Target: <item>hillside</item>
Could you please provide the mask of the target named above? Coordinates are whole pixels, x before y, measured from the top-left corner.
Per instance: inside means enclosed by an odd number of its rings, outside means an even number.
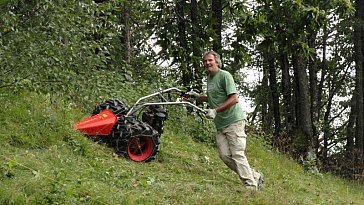
[[[135,163],[114,155],[112,149],[83,136],[71,128],[74,123],[87,115],[72,105],[44,96],[32,93],[24,93],[20,96],[1,93],[0,98],[0,139],[0,204],[209,204],[364,204],[364,186],[356,182],[350,182],[328,174],[319,174],[313,175],[305,172],[301,166],[284,155],[278,153],[263,141],[262,137],[249,133],[247,153],[251,165],[265,174],[266,182],[264,187],[256,194],[245,193],[242,185],[234,174],[219,160],[214,147],[197,141],[180,127],[189,128],[188,117],[170,112],[170,118],[166,124],[162,138],[161,150],[156,160],[149,163]]]

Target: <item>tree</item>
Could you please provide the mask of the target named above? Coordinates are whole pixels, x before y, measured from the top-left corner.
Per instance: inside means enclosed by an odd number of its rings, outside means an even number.
[[[364,160],[364,149],[363,145],[364,133],[364,127],[363,122],[364,124],[363,99],[363,82],[364,84],[363,77],[364,75],[363,70],[363,59],[364,55],[363,52],[364,48],[361,47],[364,45],[363,38],[362,34],[364,30],[363,28],[364,16],[364,1],[357,0],[356,3],[355,25],[354,32],[354,41],[355,57],[356,79],[355,78],[356,85],[355,89],[356,109],[355,108],[356,113],[356,117],[355,140],[355,146],[357,154],[357,159],[359,164],[359,168],[363,164]]]

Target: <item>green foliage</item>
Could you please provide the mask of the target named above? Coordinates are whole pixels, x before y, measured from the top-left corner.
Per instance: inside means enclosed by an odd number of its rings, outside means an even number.
[[[159,77],[162,73],[159,67],[150,65],[146,56],[138,55],[132,65],[125,63],[121,58],[123,51],[119,34],[123,32],[123,26],[120,22],[122,2],[116,1],[108,1],[101,3],[86,0],[75,3],[71,1],[39,1],[32,3],[13,1],[8,1],[7,10],[1,18],[0,41],[0,55],[2,59],[0,63],[1,72],[0,89],[6,89],[18,92],[22,90],[29,90],[48,94],[51,102],[58,101],[73,101],[71,105],[91,110],[91,106],[105,99],[112,98],[122,98],[128,102],[132,102],[142,95],[151,90],[170,85],[169,79]],[[132,96],[135,92],[139,93]]]
[[[196,1],[194,6],[191,2],[186,2],[182,1],[175,3],[167,3],[163,1],[153,1],[152,14],[148,22],[148,27],[150,30],[154,46],[158,46],[160,48],[155,55],[158,60],[165,61],[170,64],[171,70],[167,70],[166,73],[180,83],[194,83],[199,85],[195,87],[201,87],[201,80],[203,76],[203,69],[200,69],[201,60],[201,56],[204,51],[212,47],[212,41],[208,38],[215,35],[211,25],[211,13],[203,11],[209,6],[207,1]],[[182,79],[188,75],[189,80]]]
[[[2,60],[0,65],[2,69],[0,87],[8,87],[12,89],[25,86],[33,90],[49,93],[58,92],[66,92],[70,90],[77,92],[74,87],[80,82],[88,82],[89,76],[102,74],[101,69],[105,72],[120,72],[120,82],[124,82],[128,70],[121,68],[122,62],[113,54],[121,51],[115,46],[120,43],[117,35],[121,28],[117,18],[112,12],[118,5],[113,1],[101,4],[96,4],[91,1],[83,1],[75,3],[70,1],[40,1],[35,4],[20,3],[12,2],[8,4],[9,9],[1,18],[3,25],[0,30],[2,37],[0,41],[1,48],[0,53]]]
[[[183,108],[177,107],[171,107],[169,110],[169,114],[170,118],[166,123],[166,129],[170,128],[176,131],[176,134],[192,136],[191,137],[197,142],[203,143],[211,146],[215,145],[215,127],[213,122],[205,117],[194,112],[189,112],[186,108],[182,107]]]

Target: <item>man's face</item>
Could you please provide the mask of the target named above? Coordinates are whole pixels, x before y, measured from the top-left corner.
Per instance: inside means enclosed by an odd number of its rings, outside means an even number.
[[[218,69],[218,64],[215,59],[215,57],[211,54],[207,54],[203,59],[203,64],[206,70],[210,75],[214,75],[218,70],[219,68]]]

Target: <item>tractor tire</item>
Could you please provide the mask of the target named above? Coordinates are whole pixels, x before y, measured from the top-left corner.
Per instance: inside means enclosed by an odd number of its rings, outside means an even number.
[[[111,136],[112,145],[115,149],[118,154],[122,155],[126,158],[136,162],[148,162],[155,159],[157,154],[160,149],[160,137],[159,133],[155,130],[148,124],[131,117],[126,118],[122,117],[118,119],[118,124],[115,126]]]
[[[116,99],[109,99],[111,100],[107,100],[96,106],[92,113],[92,115],[94,115],[98,114],[104,110],[107,109],[109,110],[117,116],[119,117],[125,115],[126,115],[129,110],[128,106],[127,105],[124,101]]]

